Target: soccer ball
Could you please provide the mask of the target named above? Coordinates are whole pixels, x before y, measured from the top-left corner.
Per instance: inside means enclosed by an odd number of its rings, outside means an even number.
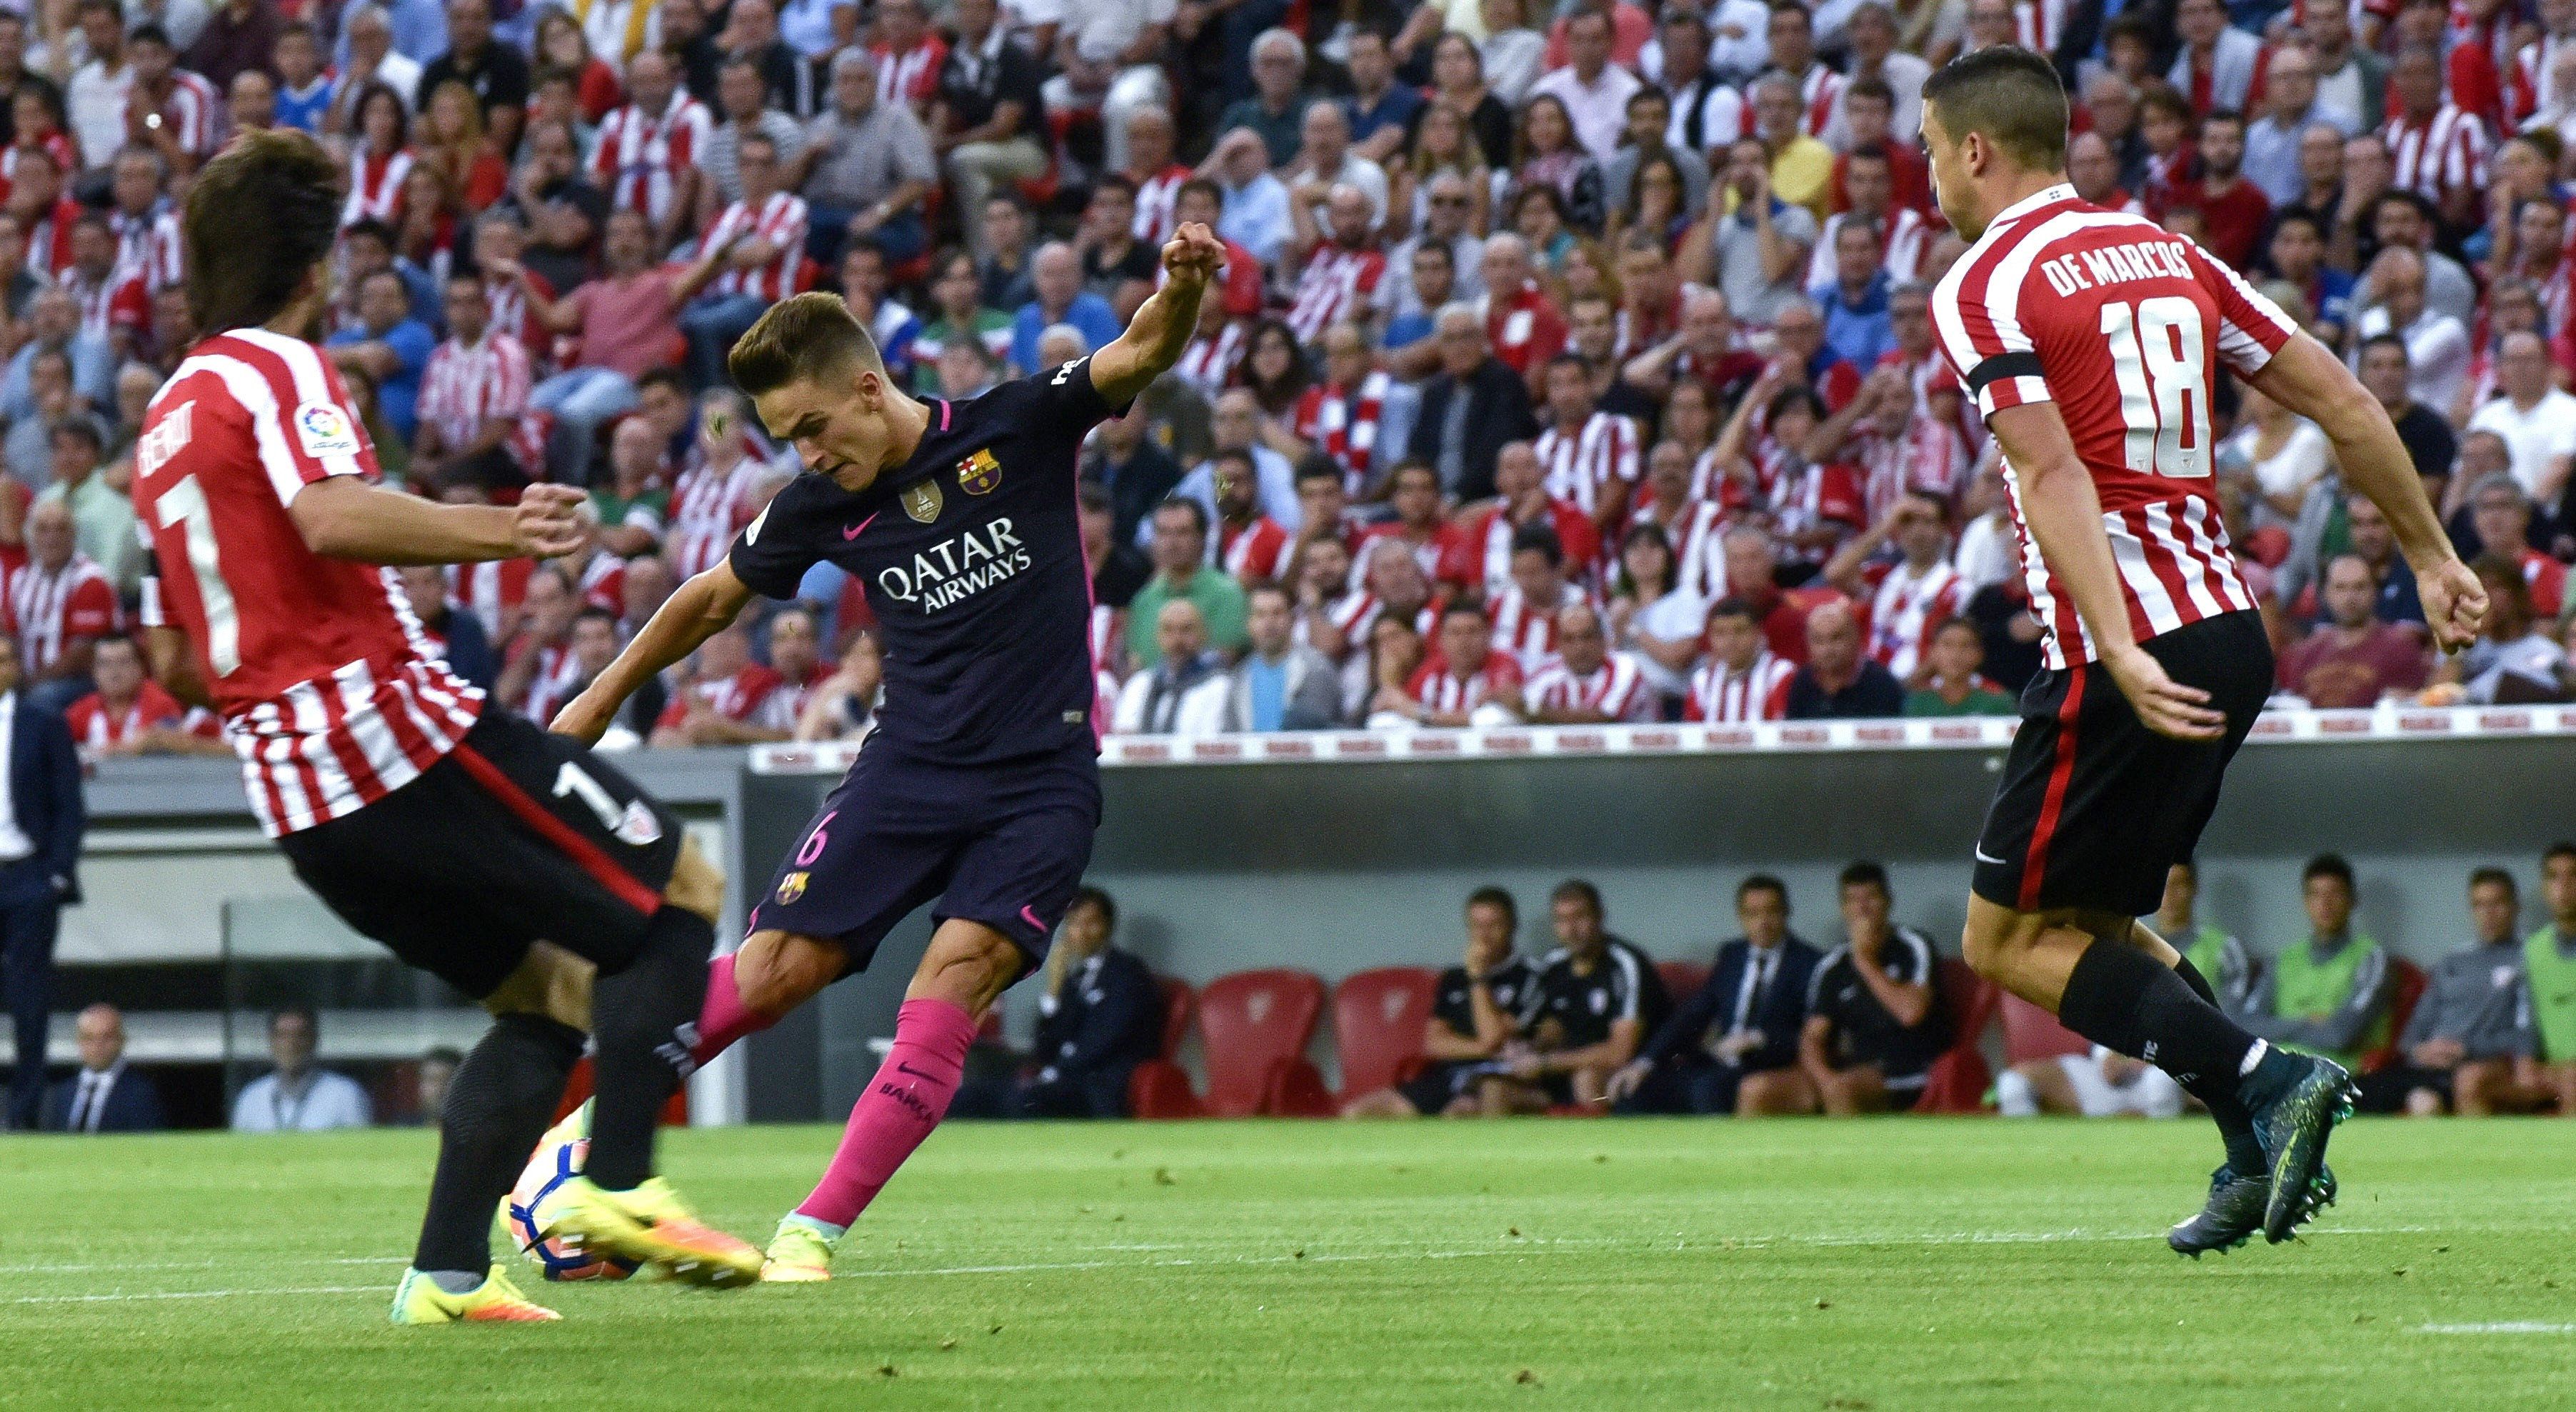
[[[502,1208],[501,1218],[513,1242],[548,1282],[627,1278],[639,1267],[632,1261],[592,1256],[581,1247],[578,1237],[548,1239],[540,1235],[533,1213],[540,1201],[562,1183],[581,1173],[587,1153],[588,1103],[544,1134]]]

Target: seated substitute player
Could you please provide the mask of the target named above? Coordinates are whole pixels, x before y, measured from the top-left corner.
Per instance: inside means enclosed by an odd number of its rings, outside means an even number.
[[[1609,1095],[1622,1112],[1766,1115],[1775,1112],[1807,1112],[1816,1107],[1812,1091],[1799,1072],[1799,1045],[1809,984],[1821,954],[1788,930],[1790,905],[1787,887],[1776,877],[1756,873],[1738,885],[1736,908],[1743,935],[1720,946],[1707,982],[1650,1036],[1637,1057],[1610,1080]]]
[[[2542,1078],[2522,941],[2514,933],[2519,900],[2514,876],[2501,868],[2483,867],[2472,872],[2467,891],[2475,941],[2438,962],[2396,1045],[2400,1060],[2361,1080],[2363,1111],[2439,1116],[2447,1108],[2465,1117],[2534,1111],[2552,1105],[2558,1094]]]
[[[1354,1099],[1343,1109],[1345,1117],[1469,1116],[1487,1113],[1478,1077],[1488,1072],[1506,1046],[1522,1037],[1522,1012],[1534,990],[1536,971],[1516,952],[1517,906],[1510,891],[1490,885],[1472,893],[1465,904],[1467,940],[1464,964],[1444,970],[1437,979],[1433,1010],[1426,1023],[1423,1052],[1428,1061],[1410,1080]]]
[[[686,845],[675,820],[608,763],[500,707],[435,661],[392,565],[554,557],[584,543],[577,490],[531,486],[515,508],[446,505],[377,488],[377,460],[340,376],[307,338],[324,311],[338,211],[337,168],[310,136],[281,131],[246,134],[196,176],[185,211],[188,299],[195,323],[209,331],[150,404],[135,452],[134,499],[162,570],[146,593],[155,673],[182,699],[220,710],[239,749],[252,809],[306,884],[350,925],[483,1003],[497,1018],[453,1080],[422,1239],[393,1302],[395,1324],[552,1320],[488,1260],[492,1217],[557,1105],[588,1028],[599,1048],[589,1171],[546,1204],[545,1230],[705,1285],[747,1284],[760,1270],[757,1249],[698,1225],[651,1167],[656,1115],[692,1068],[684,1037],[701,1004],[722,879]]]
[[[1652,959],[1633,944],[1607,933],[1601,895],[1591,882],[1575,878],[1559,884],[1552,897],[1552,923],[1560,945],[1543,958],[1523,1014],[1529,1041],[1508,1043],[1499,1062],[1503,1072],[1481,1080],[1483,1107],[1489,1112],[1532,1112],[1553,1105],[1606,1104],[1608,1080],[1634,1058],[1643,1039],[1663,1025],[1671,1006]]]
[[[2221,529],[2208,435],[2216,379],[2228,370],[2326,431],[2348,484],[2379,506],[2416,578],[2436,644],[2457,649],[2476,636],[2485,594],[2449,545],[2387,415],[2336,358],[2190,239],[2080,199],[2065,175],[2067,97],[2048,59],[2006,44],[1963,55],[1925,81],[1922,125],[1939,206],[1970,249],[1938,283],[1931,305],[1938,342],[2005,454],[2032,604],[2044,627],[2045,666],[2023,697],[2024,715],[1980,836],[1962,949],[1975,969],[2115,1052],[2156,1063],[2210,1109],[2228,1143],[2205,1209],[2168,1237],[2185,1254],[2235,1245],[2259,1229],[2277,1243],[2332,1196],[2323,1150],[2348,1101],[2349,1077],[2339,1066],[2263,1043],[2220,1011],[2201,973],[2136,918],[2154,910],[2168,866],[2189,856],[2216,803],[2226,765],[2251,728],[2272,680],[2268,638]]]
[[[759,898],[743,948],[709,975],[710,1004],[700,1023],[700,1060],[868,963],[890,928],[934,900],[934,934],[908,988],[890,1053],[852,1112],[840,1147],[814,1192],[782,1222],[768,1252],[767,1277],[801,1282],[826,1278],[834,1244],[948,1110],[980,1019],[1012,982],[1038,965],[1087,865],[1101,807],[1087,575],[1077,521],[1076,460],[1083,437],[1178,361],[1224,247],[1204,226],[1188,224],[1162,250],[1167,283],[1140,307],[1126,332],[1091,356],[991,389],[969,402],[919,401],[899,390],[866,330],[837,295],[808,293],[774,305],[732,349],[728,369],[772,435],[794,446],[806,467],[740,535],[728,556],[685,583],[553,726],[584,741],[596,739],[627,694],[736,620],[755,594],[791,600],[806,570],[827,559],[863,582],[880,623],[885,703],[870,741]]]
[[[1939,1000],[1937,955],[1928,937],[1914,928],[1890,924],[1892,898],[1885,870],[1877,863],[1864,861],[1851,864],[1838,876],[1839,900],[1847,940],[1817,963],[1806,997],[1807,1018],[1799,1041],[1799,1068],[1813,1090],[1813,1105],[1831,1117],[1911,1109],[1923,1092],[1930,1067],[1949,1043],[1948,1024]]]

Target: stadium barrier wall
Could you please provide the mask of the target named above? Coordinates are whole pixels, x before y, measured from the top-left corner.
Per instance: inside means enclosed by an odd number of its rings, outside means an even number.
[[[1874,857],[1890,866],[1898,916],[1954,953],[1975,831],[2013,723],[1975,719],[1717,727],[1622,727],[1111,740],[1104,751],[1107,808],[1092,875],[1122,902],[1122,940],[1159,970],[1197,983],[1251,966],[1299,966],[1331,979],[1377,964],[1452,964],[1460,947],[1459,903],[1471,887],[1496,881],[1522,899],[1524,950],[1546,949],[1546,891],[1568,876],[1588,876],[1605,891],[1611,928],[1660,958],[1701,957],[1733,929],[1732,888],[1746,871],[1775,871],[1792,886],[1795,929],[1821,944],[1838,938],[1831,878],[1851,858]],[[2524,878],[2527,920],[2537,925],[2536,854],[2576,828],[2576,707],[2273,713],[2261,721],[2205,843],[2203,911],[2266,955],[2304,933],[2295,870],[2313,851],[2344,851],[2361,875],[2360,926],[2401,953],[2427,960],[2464,942],[2466,870],[2494,861]],[[112,760],[91,783],[86,906],[66,912],[61,956],[69,966],[220,959],[227,911],[264,954],[334,956],[367,950],[303,892],[249,819],[236,768],[219,760]],[[692,1095],[700,1120],[840,1118],[866,1078],[929,926],[918,917],[886,942],[885,960],[702,1074]],[[850,746],[630,753],[619,761],[726,855],[728,937],[850,757]],[[1012,995],[1013,1033],[1024,1033],[1033,995]]]

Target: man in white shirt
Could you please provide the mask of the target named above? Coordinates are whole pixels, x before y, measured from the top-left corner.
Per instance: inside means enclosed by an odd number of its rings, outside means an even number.
[[[1609,62],[1613,38],[1612,23],[1606,10],[1584,10],[1566,20],[1564,32],[1572,63],[1542,76],[1530,89],[1529,98],[1544,94],[1558,98],[1565,106],[1578,140],[1595,161],[1607,164],[1615,154],[1626,119],[1627,100],[1643,85],[1636,76]]]
[[[2458,319],[2430,308],[2426,301],[2426,268],[2422,257],[2409,248],[2384,248],[2371,266],[2366,284],[2378,302],[2358,316],[2356,348],[2377,334],[2395,332],[2407,346],[2410,371],[2409,390],[2414,399],[2440,412],[2453,408],[2466,378],[2471,352],[2468,334]]]
[[[372,1122],[371,1105],[363,1089],[352,1079],[314,1064],[319,1029],[313,1011],[302,1007],[286,1007],[271,1014],[268,1040],[276,1070],[246,1085],[236,1099],[230,1122],[235,1132],[318,1131],[369,1126]]]
[[[2535,333],[2519,332],[2507,335],[2496,355],[2501,395],[2480,406],[2468,421],[2468,431],[2492,431],[2504,441],[2511,455],[2510,471],[2533,501],[2553,506],[2566,485],[2572,456],[2576,456],[2576,397],[2557,388],[2552,381],[2552,364],[2545,346]]]
[[[1115,707],[1113,730],[1120,734],[1204,735],[1225,730],[1231,681],[1218,655],[1207,650],[1206,621],[1195,603],[1177,597],[1162,604],[1154,625],[1161,659],[1151,668],[1137,672],[1126,681]]]
[[[83,169],[96,169],[109,163],[127,140],[127,107],[134,76],[125,52],[121,14],[110,0],[89,0],[79,8],[78,19],[91,57],[73,73],[66,88],[65,101],[71,134],[77,143]]]

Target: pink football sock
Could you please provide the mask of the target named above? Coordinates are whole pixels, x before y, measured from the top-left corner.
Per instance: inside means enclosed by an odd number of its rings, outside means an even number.
[[[886,1060],[852,1111],[842,1141],[825,1173],[795,1214],[837,1228],[847,1228],[944,1116],[961,1082],[965,1058],[977,1032],[977,1023],[965,1010],[941,999],[921,998],[905,1001],[899,1012],[895,1040]]]
[[[695,1062],[702,1065],[744,1037],[772,1026],[778,1017],[762,1015],[749,1009],[742,1001],[734,977],[736,956],[728,953],[711,961],[705,997],[696,1027],[698,1038],[692,1052]]]

